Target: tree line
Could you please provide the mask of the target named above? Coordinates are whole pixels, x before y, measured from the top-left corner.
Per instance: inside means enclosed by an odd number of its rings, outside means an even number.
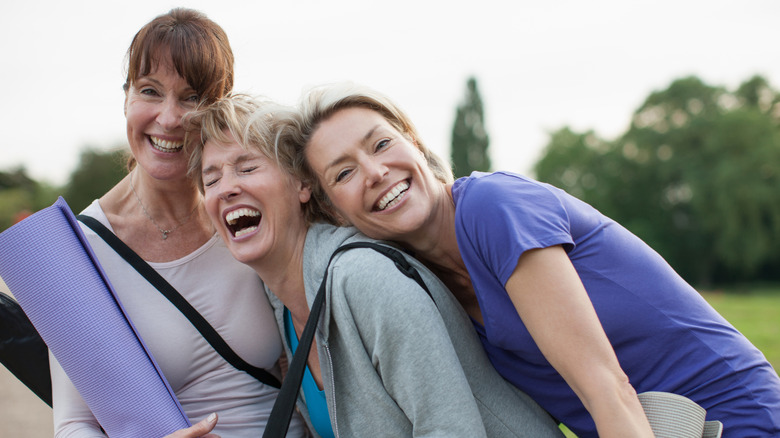
[[[84,208],[111,188],[126,175],[127,146],[118,145],[106,151],[94,146],[87,146],[81,152],[79,161],[75,169],[70,175],[67,183],[62,186],[54,186],[48,183],[36,181],[28,176],[26,169],[22,167],[0,172],[0,231],[4,230],[30,214],[54,203],[58,196],[62,196],[74,212],[78,213]]]
[[[592,130],[577,132],[566,126],[550,133],[549,140],[531,176],[561,188],[595,207],[639,236],[663,256],[688,281],[701,287],[747,282],[780,280],[780,254],[775,250],[780,239],[780,95],[761,75],[750,78],[734,90],[707,84],[695,76],[676,79],[665,89],[651,93],[633,114],[630,125],[622,135],[612,140],[602,138]],[[84,148],[77,166],[64,186],[54,187],[32,180],[23,168],[0,172],[0,231],[29,214],[50,205],[61,194],[76,213],[104,193],[125,175],[125,147],[118,146],[106,153],[97,148]],[[457,176],[464,176],[475,170],[491,171],[484,110],[476,78],[467,79],[464,97],[456,109],[453,123],[450,160]]]
[[[633,114],[630,125],[624,133],[612,141],[600,137],[592,131],[576,132],[566,126],[553,132],[541,158],[534,168],[537,178],[562,188],[597,208],[632,231],[658,251],[686,280],[703,287],[719,284],[761,280],[778,280],[780,276],[780,255],[777,250],[780,234],[780,96],[763,77],[754,76],[733,90],[707,84],[697,77],[686,77],[674,81],[664,90],[653,92]]]

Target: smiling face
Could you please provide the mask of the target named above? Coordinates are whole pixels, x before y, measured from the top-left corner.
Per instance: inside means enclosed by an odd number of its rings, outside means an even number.
[[[291,176],[279,169],[275,162],[256,150],[245,149],[235,142],[223,144],[208,140],[203,147],[202,164],[202,174],[204,189],[204,202],[208,215],[228,248],[237,260],[256,267],[264,263],[273,263],[273,259],[285,256],[305,234],[307,228],[300,205],[309,201],[310,191]]]
[[[185,177],[187,169],[187,160],[183,151],[185,133],[182,124],[183,115],[196,107],[199,97],[186,81],[163,62],[145,76],[140,77],[131,84],[126,92],[125,107],[125,114],[127,122],[127,134],[131,151],[137,162],[148,173],[159,179],[172,179]]]
[[[319,124],[305,150],[306,159],[319,180],[325,193],[339,214],[346,220],[368,236],[379,239],[406,240],[430,222],[437,201],[445,191],[444,184],[434,177],[421,151],[405,136],[390,125],[381,114],[363,107],[352,107],[339,110]]]

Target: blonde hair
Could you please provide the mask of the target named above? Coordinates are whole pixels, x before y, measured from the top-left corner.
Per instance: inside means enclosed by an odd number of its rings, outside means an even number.
[[[188,169],[189,176],[196,182],[199,189],[203,194],[202,166],[203,148],[209,140],[223,145],[234,141],[247,150],[254,149],[275,162],[281,170],[293,178],[298,178],[293,170],[295,158],[291,148],[276,146],[283,138],[279,128],[286,125],[298,114],[294,109],[271,101],[243,94],[237,94],[217,100],[211,104],[203,106],[185,116],[184,123],[186,130],[185,144],[190,155]],[[301,206],[307,224],[318,220],[331,220],[330,215],[319,213],[321,206],[316,200],[311,200]]]
[[[357,107],[366,108],[377,112],[394,128],[414,144],[422,153],[435,178],[445,184],[453,183],[453,174],[449,164],[424,145],[412,121],[398,106],[385,96],[367,87],[347,82],[314,87],[301,100],[298,114],[285,119],[280,129],[286,140],[277,146],[292,149],[284,153],[295,157],[291,162],[291,170],[296,177],[310,185],[313,198],[325,208],[320,219],[339,225],[334,214],[334,209],[316,175],[306,157],[305,152],[313,135],[319,126],[340,110]]]

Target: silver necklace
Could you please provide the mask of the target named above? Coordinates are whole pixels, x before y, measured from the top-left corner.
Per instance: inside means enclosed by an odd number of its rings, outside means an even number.
[[[200,204],[200,200],[186,218],[181,222],[171,229],[163,229],[154,219],[148,212],[136,192],[132,180],[134,175],[131,175],[130,179],[130,183],[131,189],[134,195],[142,209],[145,215],[155,226],[162,234],[162,239],[165,240],[167,239],[168,235],[189,221],[189,220],[197,209]]]

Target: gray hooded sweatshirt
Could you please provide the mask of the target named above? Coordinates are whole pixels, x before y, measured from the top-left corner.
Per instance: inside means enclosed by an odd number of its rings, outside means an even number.
[[[563,436],[551,417],[526,395],[501,378],[489,362],[468,316],[441,281],[419,262],[410,256],[405,257],[419,272],[430,290],[434,300],[414,281],[399,271],[391,259],[369,248],[357,248],[338,253],[328,268],[326,300],[316,334],[322,377],[331,423],[336,437],[533,437],[538,438]],[[307,302],[311,305],[319,288],[329,259],[336,248],[348,242],[372,240],[352,229],[315,223],[308,231],[304,247],[303,270]],[[283,304],[267,289],[280,330],[284,330]],[[302,391],[299,395],[298,406],[310,426]],[[288,359],[292,358],[289,347],[283,342]]]

